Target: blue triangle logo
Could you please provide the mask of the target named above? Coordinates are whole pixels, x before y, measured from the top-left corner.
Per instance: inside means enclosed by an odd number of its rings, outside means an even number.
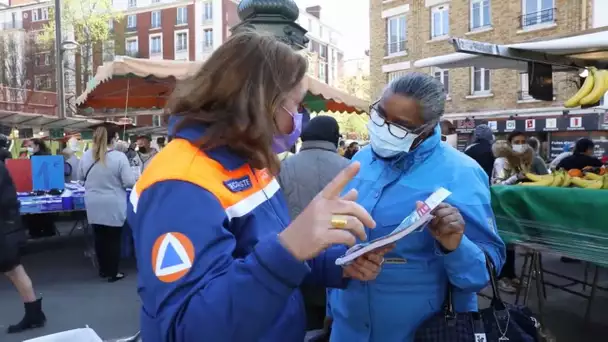
[[[168,243],[162,261],[161,265],[161,269],[163,269],[174,266],[182,265],[183,261],[175,249],[175,248],[172,243]]]

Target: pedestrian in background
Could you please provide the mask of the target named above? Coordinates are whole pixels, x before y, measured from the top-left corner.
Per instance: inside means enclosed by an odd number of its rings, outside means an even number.
[[[540,143],[538,139],[534,137],[530,137],[527,141],[528,144],[532,149],[534,153],[534,158],[532,162],[531,168],[531,172],[538,175],[545,175],[549,173],[548,169],[546,164],[540,155],[539,151],[540,147]]]
[[[121,251],[122,230],[126,220],[127,200],[126,188],[133,187],[135,180],[125,153],[108,148],[113,145],[114,135],[109,135],[105,127],[99,127],[94,131],[93,142],[93,148],[85,152],[81,161],[79,169],[79,179],[84,183],[85,191],[85,203],[88,222],[92,225],[95,238],[95,250],[99,266],[99,276],[106,279],[110,282],[114,282],[124,278],[124,274],[119,271],[119,266]]]
[[[485,124],[480,124],[475,129],[473,136],[473,143],[465,149],[464,153],[476,161],[486,173],[489,181],[492,174],[495,158],[494,154],[492,150],[492,145],[494,141],[494,136],[490,127]]]
[[[299,153],[283,161],[278,179],[286,198],[291,218],[295,219],[312,200],[340,171],[350,164],[349,160],[338,154],[339,126],[335,118],[328,116],[317,116],[307,124],[301,135],[302,145]],[[307,330],[323,329],[326,310],[326,290],[324,286],[304,285],[301,288],[303,294],[307,317]]]
[[[16,189],[12,179],[4,163],[0,163],[0,273],[4,273],[15,287],[20,295],[24,303],[25,315],[19,323],[8,327],[8,333],[17,333],[25,330],[45,326],[46,318],[42,310],[42,299],[37,297],[33,288],[32,282],[21,263],[20,259],[18,241],[18,233],[20,229],[20,223],[19,202],[17,198]]]
[[[359,146],[358,142],[354,141],[349,144],[344,154],[344,157],[348,159],[352,159],[355,154],[359,151]]]
[[[10,141],[6,135],[0,134],[0,162],[5,162],[6,159],[12,159],[12,154],[9,150],[10,145]]]

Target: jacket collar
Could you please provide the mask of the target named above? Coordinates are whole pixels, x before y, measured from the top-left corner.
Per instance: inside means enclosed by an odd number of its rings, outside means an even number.
[[[173,114],[169,119],[168,132],[170,137],[185,139],[193,143],[203,137],[206,129],[206,126],[202,124],[195,124],[184,127],[177,131],[176,132],[176,127],[184,118]],[[246,164],[246,160],[238,156],[227,147],[222,146],[213,149],[205,150],[205,153],[211,158],[219,163],[228,170],[236,170]]]
[[[331,142],[319,140],[313,140],[311,141],[304,141],[301,146],[300,151],[317,149],[330,151],[338,153],[337,152],[337,146]]]

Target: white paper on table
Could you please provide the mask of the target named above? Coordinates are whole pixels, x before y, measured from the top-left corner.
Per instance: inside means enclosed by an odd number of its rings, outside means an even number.
[[[446,189],[441,187],[432,194],[424,201],[424,205],[420,208],[418,208],[405,218],[390,234],[365,243],[358,244],[348,249],[344,255],[336,260],[335,264],[340,266],[348,264],[358,257],[373,250],[386,246],[403,238],[420,228],[424,226],[433,219],[432,211],[452,193]]]

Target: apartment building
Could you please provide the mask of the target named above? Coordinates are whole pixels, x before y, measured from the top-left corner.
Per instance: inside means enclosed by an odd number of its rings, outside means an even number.
[[[309,69],[308,74],[331,86],[338,86],[343,74],[344,60],[344,53],[340,46],[340,33],[322,21],[321,14],[321,6],[316,5],[300,10],[300,14],[297,23],[308,31],[307,36],[310,40],[308,47]]]
[[[229,29],[240,21],[236,13],[237,2],[230,0],[117,0],[113,2],[115,9],[126,15],[123,21],[113,23],[117,37],[124,37],[124,51],[115,52],[141,58],[176,60],[203,60],[228,37],[230,33]],[[107,53],[105,59],[111,58],[112,53]]]
[[[371,68],[372,92],[376,97],[388,81],[414,70],[413,62],[423,58],[450,54],[455,51],[448,41],[449,36],[502,44],[521,42],[551,36],[573,33],[590,27],[594,17],[592,1],[583,0],[370,0]],[[467,68],[444,70],[433,68],[425,68],[419,71],[430,73],[443,83],[449,95],[446,110],[447,115],[473,113],[478,116],[483,116],[485,112],[512,109],[514,114],[519,110],[533,111],[537,108],[560,107],[575,89],[571,74],[554,74],[554,87],[555,101],[543,102],[532,99],[528,94],[528,81],[527,74],[511,70],[489,70],[481,68]],[[595,0],[602,3],[607,1]]]

